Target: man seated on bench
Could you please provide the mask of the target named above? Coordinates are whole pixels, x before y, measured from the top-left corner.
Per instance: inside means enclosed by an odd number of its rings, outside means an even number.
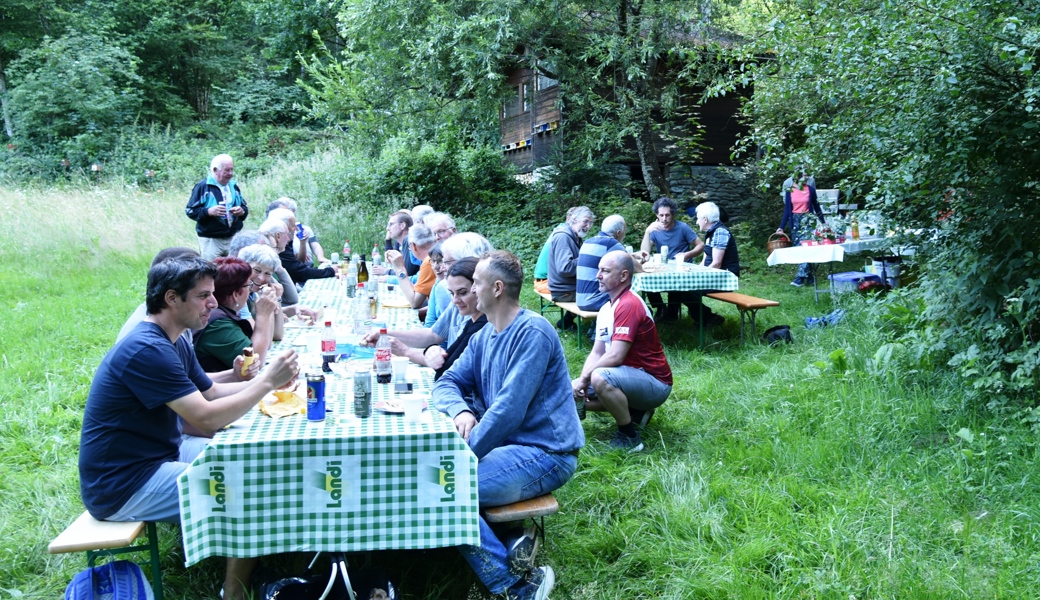
[[[666,262],[680,257],[687,263],[703,251],[703,243],[689,225],[675,219],[679,209],[677,203],[667,196],[661,196],[652,206],[657,219],[646,228],[641,245],[642,260],[646,260],[655,252],[661,252],[667,246],[667,255],[663,257]],[[678,320],[682,305],[686,304],[689,309],[694,308],[691,304],[693,297],[689,291],[671,291],[668,297],[668,304],[664,302],[662,294],[658,292],[647,292],[646,297],[657,312],[656,321],[660,323]]]
[[[576,295],[578,308],[585,311],[598,311],[609,299],[608,295],[600,289],[597,277],[600,259],[608,252],[625,249],[622,243],[627,232],[627,225],[622,215],[614,214],[603,219],[600,232],[595,236],[584,240],[579,251],[576,276]],[[642,272],[641,263],[634,263],[635,272]]]
[[[205,447],[205,438],[182,437],[178,429],[177,415],[201,431],[216,431],[245,414],[267,393],[294,380],[298,372],[295,353],[290,350],[274,358],[261,374],[250,382],[214,383],[201,369],[189,342],[181,335],[187,329],[198,329],[206,325],[210,313],[217,305],[213,294],[216,269],[213,264],[195,256],[162,261],[149,270],[146,297],[148,315],[106,355],[95,374],[86,404],[82,428],[79,467],[82,500],[90,514],[97,520],[180,522],[180,507],[177,479]],[[245,599],[245,585],[257,559],[228,559],[223,597],[228,600]]]
[[[619,427],[610,443],[611,447],[636,452],[644,448],[636,425],[645,426],[657,408],[667,400],[672,388],[672,374],[661,344],[649,309],[641,299],[630,290],[634,263],[633,258],[623,251],[612,251],[601,259],[597,276],[601,289],[609,295],[609,302],[600,309],[596,324],[596,340],[579,377],[571,381],[575,401],[584,401],[586,410],[609,412]]]
[[[433,405],[449,416],[478,459],[478,492],[481,506],[500,506],[548,494],[566,483],[576,470],[579,450],[584,444],[584,436],[568,387],[568,367],[558,335],[543,317],[518,305],[524,272],[517,256],[500,250],[485,254],[477,264],[473,278],[478,309],[487,315],[488,325],[472,336],[466,350],[433,386]],[[480,546],[460,546],[463,556],[491,592],[515,600],[546,599],[556,579],[551,567],[530,568],[523,574],[510,569],[506,546],[481,516],[480,521]]]
[[[574,302],[576,298],[578,253],[583,239],[591,228],[596,216],[589,208],[582,206],[569,213],[568,221],[554,229],[549,238],[548,286],[553,302]],[[574,314],[564,311],[561,320],[556,326],[564,331],[576,327]]]
[[[703,267],[727,270],[739,277],[740,273],[739,258],[736,241],[726,226],[721,223],[719,206],[712,202],[706,202],[698,205],[696,209],[697,224],[705,234]],[[690,306],[692,315],[699,315],[700,321],[704,326],[711,326],[720,324],[724,321],[723,317],[712,312],[710,308],[704,305],[702,300],[705,295],[719,290],[699,290],[691,293],[693,299]]]

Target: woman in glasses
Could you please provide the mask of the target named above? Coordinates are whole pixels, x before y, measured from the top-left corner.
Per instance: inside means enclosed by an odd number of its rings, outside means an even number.
[[[258,363],[263,364],[267,352],[271,346],[275,329],[281,318],[281,310],[275,289],[271,286],[261,287],[256,298],[254,320],[243,318],[241,312],[246,306],[254,286],[254,272],[250,264],[238,258],[222,257],[213,261],[217,268],[217,276],[214,282],[214,296],[219,306],[210,312],[207,326],[201,330],[194,332],[195,353],[203,370],[221,370],[231,368],[235,359],[247,347],[252,347]]]

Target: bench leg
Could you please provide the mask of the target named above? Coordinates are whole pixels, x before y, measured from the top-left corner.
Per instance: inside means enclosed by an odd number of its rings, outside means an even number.
[[[579,350],[582,350],[583,346],[582,321],[584,320],[580,317],[576,315],[576,322],[577,332],[578,338]]]
[[[119,548],[99,550],[91,550],[86,552],[87,568],[93,568],[98,558],[106,556],[113,558],[119,555],[147,551],[149,555],[149,562],[151,574],[151,583],[155,600],[164,600],[157,530],[154,522],[146,522],[148,540],[146,544],[141,544]]]
[[[161,572],[160,557],[156,524],[153,522],[147,522],[147,528],[149,540],[148,547],[150,558],[152,577],[152,584],[155,600],[164,600],[162,576]]]

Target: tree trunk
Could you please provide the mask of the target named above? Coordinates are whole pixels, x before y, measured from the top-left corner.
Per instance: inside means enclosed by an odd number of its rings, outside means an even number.
[[[13,138],[13,125],[10,116],[8,104],[6,96],[7,92],[5,71],[2,59],[0,59],[0,111],[2,114],[4,130],[8,138]]]
[[[643,121],[638,134],[634,137],[643,175],[651,200],[655,200],[661,196],[670,194],[669,185],[663,176],[659,166],[657,152],[653,142],[653,132],[649,117]]]

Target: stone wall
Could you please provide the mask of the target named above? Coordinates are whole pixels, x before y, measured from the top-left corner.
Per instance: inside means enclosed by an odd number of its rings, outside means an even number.
[[[736,223],[748,217],[750,209],[751,189],[745,181],[745,170],[740,167],[718,166],[695,166],[675,165],[669,169],[669,185],[674,200],[684,209],[688,206],[695,206],[701,202],[710,201],[715,203],[728,214],[730,223]]]
[[[751,209],[751,187],[745,180],[746,172],[742,167],[719,166],[700,166],[674,165],[669,168],[668,179],[672,197],[679,205],[681,210],[695,206],[701,202],[708,201],[714,202],[728,214],[730,224],[737,223],[747,218]],[[610,167],[614,177],[624,185],[631,181],[629,166],[621,164]]]

